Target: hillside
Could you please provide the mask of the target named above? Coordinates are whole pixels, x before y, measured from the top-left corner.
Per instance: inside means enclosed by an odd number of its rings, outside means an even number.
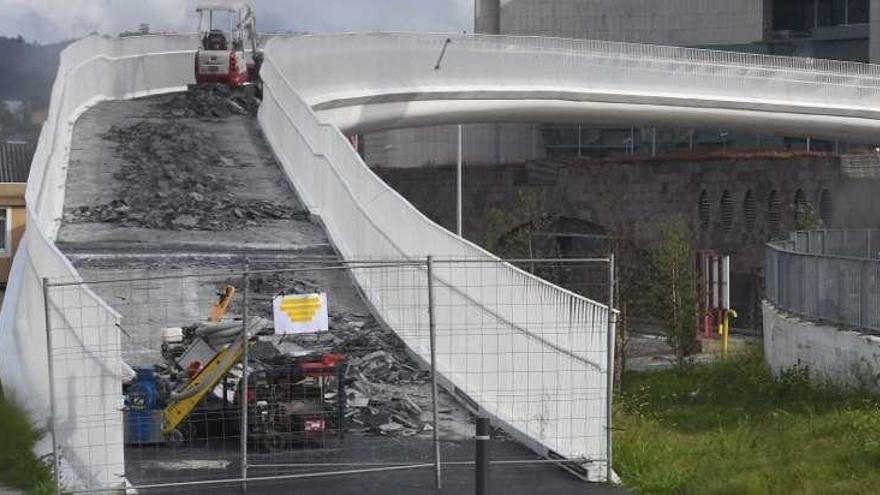
[[[59,55],[62,49],[66,46],[67,42],[45,45],[29,43],[20,38],[0,37],[0,53],[6,54],[6,60],[0,72],[0,100],[21,100],[39,104],[48,103],[51,91],[51,87],[55,77],[59,62]]]

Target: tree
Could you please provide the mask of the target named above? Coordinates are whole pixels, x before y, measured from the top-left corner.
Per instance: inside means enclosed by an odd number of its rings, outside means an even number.
[[[676,219],[662,226],[662,245],[651,255],[651,275],[647,282],[646,292],[650,298],[653,316],[663,324],[667,339],[674,352],[677,365],[681,366],[686,363],[688,357],[697,351],[696,328],[698,314],[697,301],[697,284],[690,230],[682,219]]]
[[[549,218],[540,192],[535,191],[519,190],[517,200],[514,204],[503,207],[494,207],[487,213],[487,227],[484,236],[484,245],[487,250],[503,258],[529,258],[536,257],[533,241],[535,233],[541,231],[546,225]]]

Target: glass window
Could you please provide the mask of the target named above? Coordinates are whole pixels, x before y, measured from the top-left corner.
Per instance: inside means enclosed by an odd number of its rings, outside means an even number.
[[[7,217],[9,209],[4,208],[0,208],[0,252],[4,252],[8,249],[7,242],[7,223],[9,220]]]
[[[845,24],[847,7],[846,2],[849,0],[817,0],[817,26],[832,26]]]
[[[848,24],[864,24],[869,22],[869,6],[870,0],[849,0],[848,19]]]
[[[814,26],[814,14],[817,6],[812,1],[798,0],[777,0],[773,2],[772,25],[773,31],[789,31],[806,32],[811,30]]]

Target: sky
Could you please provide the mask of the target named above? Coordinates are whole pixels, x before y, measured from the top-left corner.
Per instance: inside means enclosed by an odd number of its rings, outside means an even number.
[[[23,36],[26,40],[48,43],[84,36],[90,33],[115,34],[127,30],[135,30],[142,23],[148,23],[153,31],[196,31],[198,22],[194,9],[196,0],[0,0],[0,36]],[[319,32],[391,30],[459,32],[472,29],[473,0],[250,0],[256,9],[258,30],[266,32],[276,31]]]

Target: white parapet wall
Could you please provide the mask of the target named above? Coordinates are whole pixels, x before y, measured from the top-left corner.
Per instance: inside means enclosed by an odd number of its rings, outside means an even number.
[[[813,379],[856,387],[867,386],[880,390],[877,379],[880,372],[880,337],[843,329],[827,324],[807,321],[787,314],[765,300],[763,306],[764,350],[767,361],[775,374],[796,367],[806,367]]]
[[[63,209],[67,165],[74,122],[87,108],[102,100],[128,98],[184,89],[192,79],[192,58],[197,41],[193,35],[168,35],[112,39],[93,35],[73,43],[62,52],[58,72],[53,86],[48,117],[44,123],[33,160],[26,193],[28,224],[12,268],[0,316],[0,375],[5,393],[21,404],[41,427],[53,426],[61,464],[60,479],[67,489],[104,489],[124,486],[124,475],[121,382],[123,367],[117,313],[86,287],[77,285],[50,289],[48,301],[44,301],[43,279],[59,282],[80,280],[79,274],[54,244]],[[52,335],[55,416],[51,419],[48,332]],[[48,437],[38,446],[39,454],[51,453],[52,443]]]
[[[437,315],[437,367],[443,381],[454,390],[472,399],[479,409],[537,452],[587,460],[586,469],[601,468],[606,459],[606,344],[609,308],[560,288],[512,266],[429,220],[367,167],[338,128],[321,121],[301,94],[320,90],[301,80],[304,73],[335,69],[334,58],[323,58],[309,37],[275,38],[266,45],[262,75],[265,87],[259,118],[264,132],[280,163],[313,215],[318,216],[340,254],[349,259],[406,259],[423,261],[430,255],[439,259],[435,271]],[[355,269],[352,274],[379,318],[391,327],[415,354],[427,361],[430,355],[428,319],[414,318],[407,311],[427,309],[419,284],[425,280],[424,267],[410,267],[414,291],[388,290],[377,271]],[[348,43],[351,37],[339,36],[339,43]],[[333,36],[321,40],[332,45]]]

